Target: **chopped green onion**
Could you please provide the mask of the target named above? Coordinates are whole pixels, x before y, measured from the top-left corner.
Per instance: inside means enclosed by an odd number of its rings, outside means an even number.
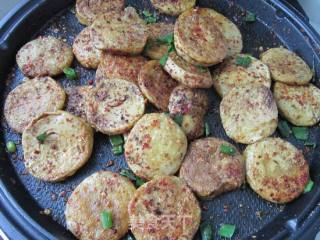
[[[100,219],[102,226],[104,229],[108,229],[112,228],[113,223],[112,216],[111,212],[107,211],[105,211],[100,214]]]
[[[7,150],[9,153],[13,153],[16,152],[16,144],[12,141],[8,141],[6,145]]]
[[[220,152],[228,155],[232,155],[232,156],[236,154],[236,152],[235,148],[225,145],[222,144],[220,147]]]
[[[142,12],[144,16],[144,21],[148,24],[155,23],[157,19],[156,15],[154,12],[153,14],[148,11],[147,12],[146,10]]]
[[[307,127],[293,127],[292,129],[293,135],[294,135],[296,139],[300,140],[304,140],[304,141],[308,140],[309,136],[309,131]]]
[[[305,193],[307,193],[311,191],[314,185],[314,182],[310,179],[305,187],[304,192]]]
[[[200,227],[201,236],[202,240],[213,240],[213,235],[212,226],[208,223],[202,223]]]
[[[287,138],[288,137],[289,137],[292,132],[287,122],[285,121],[279,121],[278,126],[279,131],[281,135],[282,136]]]
[[[168,49],[168,53],[170,53],[174,51],[175,50],[175,46],[172,42],[172,45],[171,43]]]
[[[315,148],[317,147],[316,143],[311,141],[307,141],[303,144],[308,147]]]
[[[248,22],[255,22],[256,20],[256,15],[248,11],[246,12],[245,21]]]
[[[116,146],[123,145],[124,143],[123,136],[121,135],[117,135],[115,136],[110,136],[110,139],[109,137],[112,146],[114,147]]]
[[[236,227],[234,226],[236,225],[226,224],[222,224],[219,230],[219,235],[222,237],[230,238],[234,235]]]
[[[72,79],[76,79],[77,75],[75,70],[72,68],[67,67],[69,68],[64,68],[63,71],[65,74],[67,78]]]
[[[167,52],[166,55],[165,53],[159,61],[160,65],[164,67],[165,66],[168,59],[169,55]]]
[[[170,34],[163,36],[159,37],[157,40],[158,42],[170,44],[174,42],[174,37],[173,33],[170,33]]]
[[[252,60],[250,56],[237,56],[235,62],[236,65],[241,66],[246,68],[249,67],[250,63],[251,65]]]
[[[112,149],[113,154],[115,155],[119,155],[123,154],[123,149],[124,151],[123,146],[124,145],[117,145],[119,146],[114,146]]]
[[[210,127],[210,126],[206,121],[205,126],[205,136],[207,137],[211,134]]]
[[[204,73],[208,71],[208,69],[207,68],[200,65],[196,65],[196,68],[202,73]]]
[[[44,132],[40,134],[36,137],[40,144],[43,144],[48,136],[50,135],[46,133],[48,132]]]
[[[132,170],[128,169],[123,169],[120,171],[120,175],[121,175],[130,179],[130,180],[135,182],[136,187],[139,187],[145,183],[145,181],[141,178],[135,175]]]
[[[183,115],[175,115],[173,118],[173,119],[180,127],[182,125],[183,121]]]

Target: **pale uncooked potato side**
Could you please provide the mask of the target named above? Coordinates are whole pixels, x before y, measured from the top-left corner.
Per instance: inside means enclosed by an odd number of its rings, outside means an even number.
[[[185,58],[185,60],[190,62],[190,59],[204,66],[210,66],[222,62],[225,57],[226,57],[227,51],[226,39],[225,38],[219,29],[214,23],[214,19],[211,15],[211,9],[205,8],[198,8],[194,9],[188,10],[181,14],[175,24],[174,32],[174,36],[175,46],[179,55],[179,50],[189,57]],[[184,54],[179,56],[184,57]]]
[[[274,86],[274,95],[280,114],[293,124],[297,126],[312,126],[316,124],[320,121],[320,89],[315,86],[316,85],[310,84],[301,86],[295,85],[288,85],[280,82],[276,82]]]
[[[198,89],[191,89],[182,85],[175,87],[171,94],[168,107],[169,109],[169,113],[173,116],[182,116],[182,120],[181,127],[189,140],[195,139],[202,136],[204,132],[204,116],[208,108],[209,102],[208,96],[204,90]]]
[[[228,136],[237,142],[245,144],[250,144],[256,142],[273,134],[277,128],[278,118],[278,110],[271,91],[267,87],[260,85],[241,85],[233,88],[222,100],[220,106],[220,115],[223,127],[225,130]]]
[[[159,23],[155,23],[147,25],[149,30],[149,35],[143,54],[153,60],[159,60],[168,52],[169,46],[167,43],[160,42],[158,39],[162,37],[166,36],[170,34],[173,34],[174,30],[174,24],[161,22],[157,22]]]
[[[137,190],[129,204],[130,229],[137,240],[148,240],[171,239],[192,240],[198,229],[201,217],[201,210],[198,201],[191,191],[182,179],[174,176],[162,176],[154,179],[143,185]]]
[[[147,41],[148,35],[148,29],[145,23],[139,16],[136,11],[133,7],[128,7],[123,11],[111,11],[98,16],[92,25],[91,32],[91,36],[94,46],[99,49],[106,50],[109,52],[119,54],[138,54],[142,52]]]
[[[93,144],[93,129],[82,119],[64,111],[55,111],[57,112],[45,113],[33,120],[25,129],[22,136],[22,145],[24,152],[24,161],[27,171],[32,175],[40,180],[52,182],[61,181],[72,175],[89,160],[92,152]],[[42,137],[42,142],[38,139],[39,135],[45,135],[44,140]]]
[[[49,77],[37,77],[32,79],[25,78],[21,84],[19,85],[9,93],[5,101],[4,108],[4,115],[10,127],[19,133],[22,133],[25,128],[32,120],[40,115],[45,112],[53,112],[59,110],[63,108],[65,103],[66,95],[63,89],[56,81]]]
[[[170,117],[163,113],[152,113],[150,114],[145,114],[136,124],[131,131],[125,144],[125,155],[128,165],[136,175],[149,180],[156,176],[167,175],[172,175],[176,173],[180,167],[187,149],[187,139],[183,131]]]
[[[146,63],[142,68],[139,73],[138,80],[139,86],[142,92],[147,99],[160,110],[167,111],[169,102],[170,95],[173,90],[178,84],[177,82],[170,77],[170,75],[165,72],[160,65],[159,61],[155,60],[151,60]]]
[[[247,181],[252,189],[263,198],[269,201],[277,203],[286,203],[291,201],[298,197],[303,191],[309,179],[309,169],[308,164],[301,151],[300,151],[290,143],[278,138],[267,138],[248,146],[245,150],[244,154],[246,165],[246,169]]]
[[[81,24],[87,25],[91,25],[96,18],[101,14],[111,11],[119,11],[123,9],[124,7],[124,0],[77,0],[75,6],[76,16]]]
[[[173,0],[175,1],[169,0],[151,0],[152,5],[161,12],[168,15],[177,16],[187,10],[194,7],[196,3],[196,0]]]
[[[83,85],[85,86],[78,86],[70,87],[66,89],[67,96],[66,111],[71,113],[85,120],[87,120],[87,111],[88,107],[87,105],[88,101],[88,97],[89,97],[94,88],[93,86],[89,86]]]
[[[133,197],[136,190],[132,183],[126,178],[116,173],[108,171],[101,171],[93,174],[82,181],[74,190],[68,200],[66,205],[65,214],[67,228],[79,239],[88,239],[97,240],[101,239],[118,240],[122,238],[127,232],[129,228],[129,223],[128,206],[129,202]],[[112,228],[108,229],[103,229],[101,221],[101,214],[104,212],[110,212],[112,217]]]
[[[303,59],[296,54],[297,53],[292,52],[284,48],[280,47],[278,48],[272,48],[261,54],[260,58],[262,62],[264,62],[269,67],[271,74],[272,78],[277,81],[292,85],[304,85],[310,82],[313,76],[313,73],[310,68]]]
[[[73,59],[73,55],[72,48],[66,43],[61,40],[51,36],[41,36],[29,42],[24,45],[18,52],[16,56],[16,60],[19,67],[23,74],[29,77],[46,76],[55,76],[61,74],[63,71],[63,69],[69,67],[72,63]]]
[[[102,51],[98,49],[93,46],[90,34],[91,30],[90,27],[86,27],[88,28],[83,29],[76,37],[73,44],[73,52],[76,58],[83,67],[96,69],[98,67],[102,53]]]
[[[179,175],[198,196],[205,198],[212,198],[222,193],[233,190],[239,187],[244,183],[245,177],[245,165],[243,157],[236,148],[235,146],[221,139],[215,138],[204,138],[192,142],[189,147],[183,163],[181,167]],[[221,146],[225,146],[235,149],[235,155],[229,155],[221,152]]]
[[[108,135],[116,135],[124,133],[131,129],[134,125],[142,116],[145,110],[145,100],[138,87],[134,84],[128,81],[121,79],[110,79],[102,83],[89,94],[87,106],[87,120],[96,130]]]
[[[271,84],[271,78],[268,66],[259,60],[249,55],[239,54],[234,57],[227,59],[213,71],[212,75],[213,77],[213,83],[214,87],[218,94],[222,97],[226,95],[233,87],[243,85],[247,85],[258,84],[263,85],[270,88]],[[251,64],[247,67],[241,66],[236,64],[236,60],[239,56],[240,58],[251,57]]]
[[[176,52],[171,52],[165,64],[164,69],[172,78],[178,81],[182,84],[191,88],[210,88],[213,84],[213,80],[210,73],[209,69],[204,67],[192,65],[179,56],[178,56]]]
[[[141,69],[147,61],[144,57],[140,56],[124,56],[116,55],[108,53],[104,53],[101,58],[101,61],[96,72],[95,80],[97,87],[101,83],[110,79],[122,79],[138,84],[138,76]]]

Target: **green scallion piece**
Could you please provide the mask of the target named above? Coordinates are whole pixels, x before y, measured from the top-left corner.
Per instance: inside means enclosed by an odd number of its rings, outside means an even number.
[[[173,119],[180,127],[182,125],[183,121],[183,115],[175,115],[173,118]]]
[[[286,121],[279,121],[278,125],[278,129],[282,137],[287,137],[285,138],[289,137],[292,132],[290,128],[290,127]]]
[[[164,67],[168,59],[169,55],[168,53],[167,53],[163,55],[159,61],[160,65]]]
[[[6,145],[7,150],[9,153],[13,153],[16,152],[16,144],[12,141],[8,141]]]
[[[156,40],[159,42],[168,44],[172,44],[174,41],[174,37],[173,33],[170,33],[170,34],[163,36],[160,37]]]
[[[294,136],[295,136],[296,139],[305,141],[308,140],[309,136],[309,131],[307,127],[292,127],[292,131]]]
[[[146,10],[141,13],[144,15],[144,20],[146,23],[147,24],[155,23],[157,20],[156,14],[154,12],[153,14]]]
[[[112,149],[113,154],[115,155],[119,155],[123,154],[124,148],[123,150],[123,145],[117,145],[119,146],[114,146]]]
[[[200,65],[196,65],[196,68],[200,71],[198,72],[204,73],[208,71],[208,68],[204,67]]]
[[[211,133],[210,126],[206,121],[205,126],[205,136],[208,137]]]
[[[76,72],[73,68],[67,67],[69,68],[64,68],[63,71],[67,78],[72,79],[76,79],[77,75]]]
[[[256,15],[253,13],[248,11],[246,12],[245,21],[248,22],[255,22],[256,20]]]
[[[236,65],[241,66],[246,68],[249,67],[252,61],[251,57],[249,56],[237,56],[235,62]]]
[[[130,180],[135,182],[136,187],[139,187],[145,183],[145,181],[141,178],[135,175],[132,170],[128,169],[123,169],[120,171],[120,175],[121,175],[130,179]]]
[[[305,193],[307,193],[311,191],[314,185],[314,182],[310,179],[305,187],[304,192]]]
[[[222,237],[230,238],[234,235],[236,228],[236,226],[235,225],[227,224],[222,224],[219,230],[219,235]]]
[[[303,144],[306,146],[314,149],[314,148],[318,147],[317,146],[316,142],[311,141],[307,141]]]
[[[225,154],[230,155],[232,156],[236,154],[236,149],[232,147],[225,145],[222,144],[220,147],[220,152]]]
[[[122,135],[116,135],[114,136],[110,136],[110,142],[113,147],[117,146],[122,145],[124,144],[124,140]]]
[[[112,213],[108,211],[105,211],[100,214],[100,219],[102,226],[104,229],[108,229],[112,228],[113,224],[112,215]]]
[[[40,134],[36,137],[39,143],[42,144],[43,144],[49,135],[49,134],[46,133],[48,132],[44,132]]]
[[[135,183],[136,187],[138,187],[142,186],[145,182],[144,180],[139,177],[136,177]]]
[[[200,227],[201,239],[204,240],[213,240],[213,233],[212,226],[208,223],[202,223]]]

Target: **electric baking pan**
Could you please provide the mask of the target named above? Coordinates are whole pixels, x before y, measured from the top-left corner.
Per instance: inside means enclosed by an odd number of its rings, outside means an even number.
[[[50,183],[42,182],[29,175],[24,168],[20,135],[13,132],[6,123],[3,117],[3,103],[7,93],[20,83],[23,77],[15,62],[15,55],[17,51],[23,44],[39,35],[51,35],[60,37],[70,44],[83,27],[78,22],[74,13],[74,0],[30,0],[22,2],[0,22],[0,64],[1,122],[0,171],[0,225],[4,233],[11,239],[73,239],[73,235],[65,229],[64,208],[68,197],[72,191],[84,178],[97,171],[108,169],[114,171],[118,171],[126,166],[123,156],[117,157],[112,155],[109,141],[107,136],[96,133],[93,155],[88,163],[73,176],[61,183]],[[200,201],[203,211],[202,218],[211,222],[214,227],[215,239],[220,239],[217,233],[220,224],[224,223],[235,224],[237,229],[233,239],[313,239],[320,227],[320,161],[319,146],[315,149],[306,149],[302,143],[289,136],[288,140],[303,151],[310,165],[310,173],[315,186],[311,192],[303,195],[293,202],[286,205],[273,204],[263,200],[247,186],[232,192],[220,196],[210,201]],[[203,7],[211,7],[224,14],[239,26],[244,39],[244,51],[258,57],[262,46],[264,49],[282,45],[292,50],[301,56],[315,71],[314,83],[319,87],[320,65],[320,38],[308,23],[307,17],[289,4],[276,0],[198,0],[197,5]],[[210,92],[211,106],[206,118],[210,124],[213,136],[228,139],[221,125],[218,109],[220,100],[212,88]],[[75,61],[73,65],[78,73],[79,79],[75,80],[67,80],[63,75],[56,78],[64,86],[87,84],[89,80],[94,79],[94,71],[84,69]],[[135,7],[140,11],[146,9],[153,11],[149,0],[129,0],[125,3]],[[8,154],[5,150],[5,142],[11,139],[17,143],[17,154]],[[311,139],[320,143],[320,131],[319,126],[310,128]],[[257,15],[257,21],[252,23],[246,23],[243,18],[247,10]],[[160,15],[160,21],[172,21],[173,18]],[[50,209],[50,216],[43,214],[43,209]],[[107,161],[114,160],[115,165],[108,167]],[[244,145],[236,144],[243,151]],[[195,239],[200,239],[198,234]]]

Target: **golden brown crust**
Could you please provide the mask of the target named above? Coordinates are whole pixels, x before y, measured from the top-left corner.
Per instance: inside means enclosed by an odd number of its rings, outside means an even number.
[[[136,124],[132,130],[131,130],[125,145],[125,156],[128,164],[135,174],[145,179],[151,179],[156,176],[167,175],[172,175],[177,172],[182,162],[187,149],[187,139],[181,128],[168,116],[162,113],[153,113],[151,114],[145,114]]]
[[[118,240],[125,235],[128,230],[129,226],[128,205],[135,192],[135,188],[131,182],[127,178],[123,177],[118,174],[107,171],[100,171],[88,177],[80,183],[70,196],[66,205],[65,215],[67,227],[78,239],[87,239],[98,240],[103,239],[114,240]],[[103,229],[100,216],[103,211],[111,212],[112,216],[112,228],[108,229]]]
[[[196,2],[196,0],[151,0],[151,2],[156,9],[163,13],[174,16],[177,16],[187,10],[195,6]]]
[[[101,62],[96,72],[96,78],[95,76],[96,85],[99,86],[103,82],[109,79],[122,79],[138,84],[138,76],[141,69],[147,61],[144,57],[140,56],[122,56],[106,53],[104,53],[101,58]]]
[[[197,8],[186,11],[182,14],[181,14],[176,22],[174,31],[175,43],[176,48],[180,49],[188,56],[195,61],[204,66],[208,66],[216,64],[222,61],[226,57],[227,51],[226,41],[224,37],[219,29],[214,23],[214,19],[209,12],[213,10],[206,8]],[[187,61],[190,59],[184,59]]]
[[[248,146],[244,152],[244,155],[246,163],[246,168],[247,180],[253,190],[266,200],[277,203],[286,203],[291,201],[298,197],[303,191],[309,179],[309,167],[301,151],[297,149],[290,143],[278,138],[268,138]]]
[[[54,182],[63,180],[72,175],[87,162],[91,155],[93,144],[93,130],[84,120],[64,111],[56,111],[58,112],[45,113],[33,120],[25,129],[22,136],[22,144],[24,152],[24,158],[27,171],[32,175],[44,181]],[[44,134],[48,134],[43,143],[39,142],[37,136]]]
[[[277,128],[278,118],[278,112],[276,104],[271,91],[267,87],[260,85],[256,85],[252,86],[248,85],[234,87],[222,100],[220,106],[220,114],[223,126],[228,136],[237,142],[246,144],[250,144],[273,134]]]
[[[200,224],[201,212],[198,201],[197,200],[191,191],[181,179],[173,176],[169,177],[159,177],[145,184],[137,190],[133,198],[129,204],[130,228],[137,240],[179,239],[192,240]]]
[[[153,60],[148,62],[144,65],[140,71],[138,79],[139,86],[142,92],[147,99],[160,110],[167,111],[169,102],[170,95],[173,89],[179,84],[169,76],[162,68],[158,61]]]
[[[280,82],[276,82],[274,86],[274,95],[280,114],[286,118],[290,122],[295,125],[300,126],[312,126],[316,124],[320,121],[320,89],[315,86],[316,85],[310,84],[301,86],[293,85],[288,85]]]
[[[198,196],[208,198],[214,197],[224,192],[227,192],[235,189],[241,186],[245,179],[245,166],[243,157],[233,145],[223,140],[215,138],[204,138],[192,142],[184,159],[184,161],[181,167],[179,176],[186,181],[188,185]],[[231,147],[236,150],[235,155],[229,155],[220,152],[220,148],[222,145]]]
[[[24,79],[24,81],[8,94],[4,106],[4,115],[10,127],[14,129],[17,133],[22,133],[25,128],[32,120],[45,112],[53,112],[62,109],[65,103],[66,95],[62,87],[55,81],[49,77],[38,77],[31,79]]]

